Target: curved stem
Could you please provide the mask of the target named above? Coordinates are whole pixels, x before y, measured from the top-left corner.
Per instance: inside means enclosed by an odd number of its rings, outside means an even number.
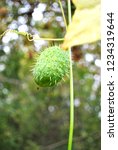
[[[0,39],[7,33],[9,32],[9,29],[7,30],[1,34],[0,35]]]
[[[73,135],[74,125],[74,94],[73,79],[73,70],[72,65],[71,48],[69,48],[70,63],[70,124],[69,133],[68,146],[68,150],[72,150]],[[72,1],[68,0],[68,15],[69,23],[71,23],[71,2]]]
[[[9,29],[5,31],[5,32],[0,35],[0,39],[1,38],[7,33],[10,32],[15,33],[19,35],[26,36],[28,40],[29,41],[40,40],[53,41],[62,41],[65,39],[63,38],[41,38],[37,35],[33,35],[27,32],[22,32],[15,30]]]

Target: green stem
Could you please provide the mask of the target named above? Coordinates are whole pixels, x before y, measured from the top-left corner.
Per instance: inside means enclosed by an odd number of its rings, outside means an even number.
[[[22,32],[15,30],[9,29],[8,28],[5,32],[0,35],[0,39],[7,33],[9,32],[18,34],[19,35],[26,36],[28,40],[29,41],[40,40],[53,41],[62,41],[65,39],[63,38],[41,38],[37,35],[33,35],[27,32]]]
[[[73,88],[74,90],[73,85],[73,74],[72,61],[71,52],[71,48],[69,48],[70,63],[70,124],[69,133],[68,146],[68,150],[72,150],[73,135],[74,125],[74,92]],[[72,1],[68,0],[68,18],[70,24],[71,22],[71,2]]]
[[[59,0],[59,3],[61,10],[63,18],[65,24],[66,30],[67,32],[67,23],[66,18],[64,13],[64,9],[63,9],[61,1]]]

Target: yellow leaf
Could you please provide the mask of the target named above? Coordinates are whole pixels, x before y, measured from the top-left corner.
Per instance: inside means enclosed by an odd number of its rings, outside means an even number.
[[[93,7],[86,8],[84,9],[80,9],[77,7],[73,16],[72,21],[69,25],[66,33],[64,42],[62,46],[63,49],[66,49],[72,46],[85,44],[86,43],[90,43],[94,42],[98,40],[100,40],[100,5],[96,5]],[[79,2],[80,1],[85,1],[83,0],[78,0],[78,4]],[[75,4],[77,0],[73,0],[74,2]],[[89,0],[84,0],[87,1]],[[89,4],[88,6],[90,6]],[[99,0],[96,0],[97,1]],[[92,4],[91,5],[92,7]]]
[[[72,0],[74,4],[76,7],[77,8],[82,9],[87,8],[94,7],[100,3],[100,0]]]

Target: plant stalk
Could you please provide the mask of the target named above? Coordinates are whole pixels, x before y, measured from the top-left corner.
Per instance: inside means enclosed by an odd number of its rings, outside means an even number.
[[[68,146],[68,150],[72,150],[73,135],[74,125],[74,94],[73,79],[73,72],[72,61],[71,46],[69,49],[70,63],[70,124],[69,133]],[[68,0],[68,20],[70,24],[71,22],[71,0]]]
[[[5,32],[0,35],[0,39],[7,33],[9,32],[18,34],[19,35],[26,36],[28,40],[29,41],[40,40],[53,41],[62,41],[65,39],[63,38],[41,38],[37,35],[33,35],[27,32],[22,32],[15,30],[9,29],[8,28]]]
[[[63,18],[65,24],[66,30],[67,32],[67,23],[66,18],[64,12],[63,5],[62,7],[62,2],[59,0],[59,3],[61,10]]]

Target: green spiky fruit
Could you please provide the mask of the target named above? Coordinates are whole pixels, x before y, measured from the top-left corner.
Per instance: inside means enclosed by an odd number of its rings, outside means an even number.
[[[34,66],[33,70],[33,74],[35,82],[40,86],[47,87],[53,86],[57,84],[63,77],[69,73],[69,56],[68,52],[63,50],[58,46],[54,46],[47,48],[37,57],[35,66]]]

